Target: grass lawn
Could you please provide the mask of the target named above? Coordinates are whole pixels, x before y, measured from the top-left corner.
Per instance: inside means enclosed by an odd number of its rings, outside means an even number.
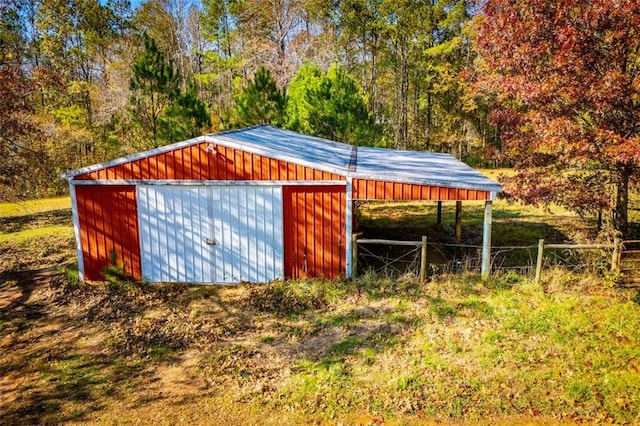
[[[492,215],[492,240],[494,245],[527,245],[536,244],[541,237],[549,242],[580,242],[591,241],[597,237],[597,218],[583,218],[558,206],[545,207],[527,206],[498,199],[493,202]],[[453,242],[455,221],[455,202],[442,202],[442,225],[436,228],[437,202],[382,202],[374,201],[361,203],[358,208],[360,225],[365,228],[371,228],[376,231],[387,229],[401,237],[407,234],[424,233],[446,242]],[[462,234],[463,242],[481,243],[482,238],[482,230],[484,219],[484,202],[470,201],[462,204]]]
[[[71,286],[61,277],[46,285],[3,284],[0,288],[2,405],[0,411],[4,421],[39,424],[55,422],[150,423],[174,424],[183,421],[192,424],[282,424],[330,421],[346,424],[419,424],[423,421],[508,423],[523,422],[549,424],[559,421],[591,421],[632,423],[640,421],[640,299],[636,293],[603,288],[599,283],[570,276],[556,276],[539,286],[509,275],[484,284],[475,276],[444,278],[420,286],[414,279],[390,280],[366,276],[349,283],[305,281],[236,287],[203,287],[180,285],[141,286],[122,283]]]
[[[45,267],[54,266],[72,260],[75,253],[75,243],[71,215],[71,203],[69,197],[61,197],[13,203],[0,203],[0,271],[6,273],[29,269],[39,269]]]
[[[69,197],[58,197],[54,198],[50,198],[34,200],[30,200],[19,202],[10,202],[0,203],[0,217],[4,218],[8,217],[23,216],[28,216],[39,213],[62,210],[69,210],[71,207],[71,201]]]
[[[227,287],[176,285],[141,285],[112,278],[104,283],[79,284],[70,269],[63,273],[26,273],[22,271],[60,264],[73,258],[75,251],[69,211],[58,207],[21,216],[13,213],[0,217],[5,240],[0,241],[1,282],[0,304],[0,419],[6,424],[39,424],[63,422],[70,424],[383,424],[555,424],[559,422],[640,423],[640,296],[637,290],[616,290],[597,278],[577,276],[560,271],[546,271],[540,285],[514,274],[504,274],[484,283],[475,275],[440,276],[422,285],[410,276],[394,280],[366,274],[351,282],[306,280],[263,285]],[[539,213],[536,218],[496,202],[496,221],[526,229],[531,233],[552,231],[565,235],[591,225],[574,216]],[[417,220],[409,204],[399,222]],[[399,206],[370,206],[370,215]],[[36,227],[43,235],[20,237]]]

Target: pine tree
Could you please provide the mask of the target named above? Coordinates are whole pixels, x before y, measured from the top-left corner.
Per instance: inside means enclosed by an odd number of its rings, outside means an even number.
[[[304,133],[312,134],[313,131],[310,125],[309,120],[313,107],[307,99],[308,94],[310,91],[318,89],[323,80],[323,73],[317,66],[310,64],[303,64],[287,88],[286,122],[285,127],[292,130]]]
[[[144,33],[143,38],[144,50],[137,55],[133,68],[134,73],[130,83],[132,94],[131,100],[133,119],[144,129],[149,129],[153,147],[160,146],[160,139],[163,132],[161,127],[162,123],[161,116],[165,110],[179,94],[179,79],[172,64],[166,60],[164,55],[159,49],[155,40]]]
[[[276,126],[282,126],[284,119],[284,112],[286,104],[286,97],[284,92],[276,87],[276,83],[274,79],[266,68],[261,67],[256,73],[253,80],[239,93],[234,98],[234,105],[224,123],[226,128],[237,128],[259,124],[270,124]]]
[[[375,123],[373,115],[368,109],[366,100],[356,82],[344,69],[335,64],[329,69],[327,73],[323,73],[316,67],[309,65],[303,66],[290,85],[287,106],[288,127],[317,136],[357,145],[376,145],[380,140],[379,128]]]
[[[209,110],[205,102],[198,98],[197,90],[195,84],[191,84],[186,92],[178,94],[171,105],[161,117],[162,123],[163,139],[173,141],[177,141],[186,139],[196,137],[202,134],[202,130],[211,127],[211,122]]]

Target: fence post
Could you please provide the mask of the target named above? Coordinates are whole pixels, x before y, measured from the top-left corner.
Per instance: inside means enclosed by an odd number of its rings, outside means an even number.
[[[611,272],[615,272],[613,273],[619,272],[619,266],[621,246],[621,240],[619,237],[615,237],[614,240],[614,244],[611,263]]]
[[[351,273],[351,277],[356,279],[357,275],[357,268],[358,252],[358,248],[357,244],[358,234],[354,233],[353,235],[352,233],[352,250],[351,255],[352,253],[351,266],[352,268]]]
[[[427,237],[422,235],[421,255],[420,278],[420,282],[423,283],[426,281],[427,267]]]
[[[537,283],[540,281],[543,261],[544,243],[544,239],[540,239],[539,242],[538,247],[537,260],[536,267],[535,278],[534,282]]]

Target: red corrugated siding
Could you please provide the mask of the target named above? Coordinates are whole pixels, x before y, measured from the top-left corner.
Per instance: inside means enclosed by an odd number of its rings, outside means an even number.
[[[345,186],[283,186],[284,219],[284,252],[285,274],[288,278],[317,277],[335,278],[344,274],[345,260]]]
[[[115,250],[118,265],[124,268],[125,273],[136,279],[140,279],[141,271],[138,222],[137,215],[136,191],[134,186],[75,186],[85,275],[86,280],[102,280],[101,271],[110,264],[110,253]]]
[[[440,201],[459,200],[463,201],[488,200],[492,199],[489,191],[449,188],[433,186],[390,182],[362,179],[354,179],[353,182],[354,199],[385,200],[425,200]]]
[[[290,186],[283,187],[284,223],[285,275],[290,278],[309,277],[337,277],[344,274],[345,256],[345,186]],[[77,176],[76,180],[127,180],[150,179],[203,180],[346,180],[343,176],[218,145],[213,152],[207,149],[210,143],[201,143]],[[119,263],[124,262],[126,272],[136,278],[141,276],[140,254],[135,189],[133,186],[88,186],[76,185],[76,190],[86,279],[101,279],[100,271],[109,264],[109,253],[115,249]],[[490,200],[491,192],[361,179],[353,179],[353,199],[408,200]]]
[[[208,143],[202,143],[183,148],[80,175],[74,178],[80,180],[124,179],[145,179],[212,180],[345,180],[343,176],[281,161],[235,149],[217,145],[214,152],[207,151]]]

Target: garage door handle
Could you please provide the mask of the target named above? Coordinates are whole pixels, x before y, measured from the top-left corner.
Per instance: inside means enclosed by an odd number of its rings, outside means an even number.
[[[216,239],[210,240],[208,238],[205,240],[206,244],[214,246],[218,244],[217,240]]]

